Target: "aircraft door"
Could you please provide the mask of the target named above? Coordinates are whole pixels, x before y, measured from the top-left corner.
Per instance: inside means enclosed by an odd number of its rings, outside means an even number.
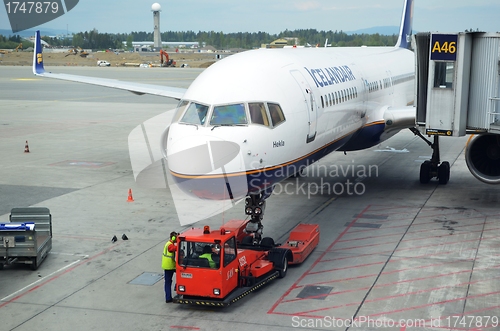
[[[292,76],[300,87],[304,100],[304,104],[307,110],[308,114],[309,126],[309,130],[308,134],[306,138],[306,143],[309,143],[315,140],[316,135],[317,115],[317,111],[313,93],[311,88],[302,73],[297,70],[291,70],[290,72]]]

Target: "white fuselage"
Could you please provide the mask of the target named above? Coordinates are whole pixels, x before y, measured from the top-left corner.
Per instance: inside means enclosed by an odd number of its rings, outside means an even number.
[[[262,49],[240,53],[227,58],[206,69],[192,84],[184,96],[183,100],[208,106],[207,119],[211,116],[214,106],[223,105],[244,104],[247,120],[245,125],[212,125],[209,120],[195,125],[183,123],[181,112],[171,125],[165,143],[169,168],[176,179],[200,182],[209,178],[246,177],[248,182],[254,178],[253,187],[263,189],[289,176],[290,171],[311,163],[331,152],[342,148],[362,129],[374,130],[376,138],[372,141],[359,141],[351,140],[349,149],[360,149],[372,146],[389,137],[384,135],[384,110],[390,107],[403,107],[414,103],[414,54],[407,49],[389,47],[361,48],[310,48]],[[253,124],[249,110],[249,103],[279,104],[285,120],[275,127],[269,122],[265,125]],[[228,142],[226,155],[222,152],[214,152],[209,145],[206,157],[195,148],[215,141]],[[210,186],[205,183],[200,191],[209,196]],[[288,174],[277,175],[276,170],[288,168]],[[188,154],[183,152],[190,149],[196,152]],[[269,107],[265,108],[270,119]],[[174,157],[189,154],[189,157]],[[198,191],[190,186],[189,191]],[[269,183],[262,182],[269,178]]]

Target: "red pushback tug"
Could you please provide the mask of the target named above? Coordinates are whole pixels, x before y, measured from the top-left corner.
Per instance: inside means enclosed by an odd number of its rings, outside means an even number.
[[[263,286],[272,280],[285,277],[289,264],[297,264],[303,262],[319,242],[319,226],[315,224],[300,224],[291,231],[289,239],[283,245],[275,245],[274,240],[268,237],[263,238],[258,245],[254,243],[253,237],[249,236],[243,231],[248,221],[240,220],[231,220],[218,230],[211,230],[207,225],[203,228],[191,228],[178,236],[178,250],[176,256],[176,290],[178,295],[172,299],[175,303],[211,306],[227,306],[242,298],[256,289]]]

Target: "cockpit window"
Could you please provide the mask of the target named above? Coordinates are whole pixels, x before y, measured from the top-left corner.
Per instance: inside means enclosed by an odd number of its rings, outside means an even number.
[[[268,106],[270,114],[272,121],[272,123],[274,127],[281,123],[285,121],[284,115],[282,110],[280,106],[278,104],[268,103]]]
[[[248,122],[245,110],[244,104],[233,104],[231,105],[215,106],[210,121],[210,125],[241,125],[248,124]]]
[[[248,103],[251,120],[252,124],[259,124],[267,126],[269,126],[269,122],[264,103]]]
[[[193,124],[200,125],[204,125],[209,107],[208,106],[192,102],[189,106],[186,112],[182,118],[180,122],[183,123]]]
[[[177,106],[174,116],[172,120],[172,123],[179,121],[180,118],[184,112],[188,103],[189,102],[185,100],[181,100]]]

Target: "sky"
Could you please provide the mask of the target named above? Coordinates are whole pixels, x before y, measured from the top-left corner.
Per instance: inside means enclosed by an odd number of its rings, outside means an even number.
[[[89,31],[95,29],[102,33],[128,33],[134,31],[153,31],[153,18],[151,7],[154,2],[161,4],[160,31],[212,31],[228,33],[235,32],[256,32],[260,31],[275,34],[286,30],[305,29],[353,31],[380,26],[399,26],[403,3],[403,0],[242,0],[192,0],[172,1],[156,0],[79,0],[78,4],[68,13],[38,27],[45,29],[55,29],[73,32]],[[469,29],[496,32],[500,31],[500,0],[414,0],[413,31],[461,32]],[[0,29],[11,29],[7,15],[7,10],[5,6],[0,11]]]

